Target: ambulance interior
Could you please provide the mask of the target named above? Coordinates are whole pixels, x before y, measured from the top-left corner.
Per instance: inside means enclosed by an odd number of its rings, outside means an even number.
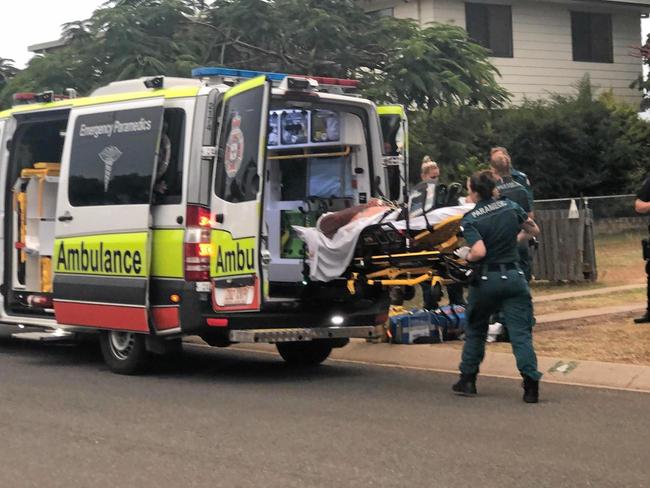
[[[269,290],[270,297],[298,297],[306,279],[304,244],[292,229],[293,225],[313,227],[322,214],[340,210],[367,201],[371,196],[368,137],[364,120],[365,114],[350,107],[331,105],[315,105],[299,106],[286,104],[272,108],[269,117],[266,182],[264,200],[264,218],[263,236],[270,259],[268,268]]]
[[[17,127],[12,139],[10,159],[7,169],[6,208],[12,209],[11,218],[5,219],[5,282],[12,285],[5,290],[6,310],[11,313],[52,313],[48,296],[52,291],[54,240],[54,232],[60,164],[69,112],[61,111],[44,115],[19,117]]]

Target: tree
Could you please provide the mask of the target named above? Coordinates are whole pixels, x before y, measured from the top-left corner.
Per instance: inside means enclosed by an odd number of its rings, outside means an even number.
[[[554,198],[619,194],[635,191],[650,166],[650,123],[641,120],[633,107],[617,101],[610,92],[596,97],[589,79],[585,78],[579,85],[575,94],[568,96],[552,96],[550,100],[538,101],[526,101],[518,107],[491,111],[465,107],[443,107],[435,109],[430,113],[420,112],[415,117],[411,134],[413,164],[417,164],[426,153],[440,163],[443,179],[460,181],[487,161],[490,146],[505,146],[509,148],[516,168],[526,172],[530,176],[537,198]]]
[[[480,106],[488,108],[504,106],[510,96],[505,89],[499,86],[496,78],[498,72],[488,59],[489,53],[486,49],[469,40],[464,29],[454,26],[435,23],[421,29],[412,23],[402,23],[401,27],[408,30],[408,34],[394,39],[383,60],[370,73],[370,91],[376,99],[395,101],[414,108],[430,111],[437,106]]]
[[[4,85],[20,71],[14,66],[14,60],[12,59],[0,57],[0,91]]]
[[[6,102],[10,92],[39,83],[39,89],[60,89],[74,86],[82,93],[111,81],[148,75],[188,76],[191,68],[203,65],[224,65],[253,69],[338,77],[354,77],[360,79],[367,94],[382,100],[399,101],[413,108],[427,109],[446,104],[501,106],[507,99],[507,93],[496,84],[497,70],[489,63],[487,50],[469,41],[463,29],[436,24],[421,29],[411,20],[383,19],[367,15],[354,0],[215,0],[211,2],[192,0],[111,0],[95,11],[90,19],[65,24],[63,34],[68,41],[68,46],[58,52],[35,58],[22,76],[0,94],[0,103]],[[45,67],[55,68],[49,75]]]

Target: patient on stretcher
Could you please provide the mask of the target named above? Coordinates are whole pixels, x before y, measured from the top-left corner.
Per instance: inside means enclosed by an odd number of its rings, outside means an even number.
[[[398,231],[414,235],[423,231],[433,231],[436,226],[457,216],[458,222],[462,216],[473,208],[475,204],[460,204],[457,195],[453,201],[438,199],[439,207],[436,203],[436,189],[429,184],[425,186],[418,185],[409,202],[409,212],[395,208],[379,200],[372,200],[367,204],[324,215],[319,219],[316,228],[294,227],[299,237],[308,245],[308,263],[310,267],[310,279],[317,281],[330,281],[342,276],[353,260],[359,239],[365,229],[378,224],[386,224]],[[392,250],[386,249],[382,252],[392,252]]]

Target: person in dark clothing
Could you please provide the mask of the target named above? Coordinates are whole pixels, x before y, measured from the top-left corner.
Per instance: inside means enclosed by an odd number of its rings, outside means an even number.
[[[640,214],[646,214],[650,213],[650,176],[644,182],[641,188],[638,192],[635,202],[635,211]],[[648,281],[647,296],[647,308],[644,315],[634,320],[636,324],[650,323],[650,260],[646,250],[644,248],[644,257],[646,262],[645,267]],[[643,247],[647,247],[646,243]]]
[[[506,197],[520,205],[530,218],[533,218],[533,204],[532,194],[522,185],[515,181],[512,175],[511,161],[507,153],[501,151],[497,152],[492,152],[490,163],[493,172],[497,180],[496,187],[501,197]],[[532,277],[531,263],[529,249],[529,239],[522,239],[519,243],[518,250],[520,257],[520,265],[525,274],[527,280],[530,282]]]
[[[534,194],[532,188],[531,183],[527,174],[516,169],[512,165],[512,159],[510,155],[508,150],[504,147],[493,147],[490,152],[490,158],[497,155],[501,154],[507,157],[510,162],[510,175],[512,179],[521,185],[529,192],[531,201],[534,199]]]
[[[491,171],[483,171],[473,175],[469,182],[469,198],[476,203],[476,207],[465,215],[462,221],[464,236],[469,247],[458,249],[457,255],[476,265],[477,278],[469,288],[468,311],[468,322],[460,367],[460,380],[452,386],[454,392],[468,396],[477,395],[476,381],[480,365],[484,358],[490,316],[500,309],[505,318],[518,368],[523,378],[524,395],[523,400],[527,403],[537,403],[539,396],[539,381],[542,375],[537,366],[537,359],[532,342],[533,308],[529,286],[518,263],[517,242],[522,231],[532,235],[540,233],[537,225],[518,204],[506,198],[494,199],[496,182]]]

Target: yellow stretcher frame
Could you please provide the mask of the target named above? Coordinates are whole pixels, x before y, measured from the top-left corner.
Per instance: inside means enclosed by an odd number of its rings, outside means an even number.
[[[414,248],[413,252],[407,252],[370,256],[374,267],[387,266],[367,274],[353,272],[347,282],[347,289],[351,295],[357,294],[355,284],[360,281],[370,286],[379,285],[383,287],[406,286],[415,286],[430,281],[431,286],[453,284],[454,280],[445,278],[436,273],[433,267],[433,263],[439,263],[443,255],[451,256],[453,251],[458,247],[459,241],[460,224],[463,215],[448,218],[433,227],[433,232],[426,230],[419,233],[412,238]],[[406,259],[420,261],[419,266],[400,266],[393,262]],[[364,258],[355,258],[355,263],[363,264]],[[434,249],[422,249],[430,246]],[[431,266],[427,266],[427,262],[431,262]],[[433,235],[437,239],[432,239]]]

